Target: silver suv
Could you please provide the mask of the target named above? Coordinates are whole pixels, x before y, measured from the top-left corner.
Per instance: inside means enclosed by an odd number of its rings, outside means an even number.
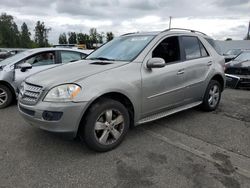
[[[22,83],[18,104],[21,115],[32,125],[51,132],[66,133],[72,137],[78,136],[92,149],[98,151],[108,151],[119,145],[124,138],[130,126],[138,125],[158,119],[180,111],[200,105],[205,111],[214,111],[218,106],[225,83],[224,68],[224,58],[218,54],[212,45],[212,39],[205,35],[194,31],[186,31],[173,29],[160,32],[132,33],[121,36],[107,43],[89,55],[83,63],[78,62],[57,67],[37,74],[27,79]]]
[[[19,53],[0,62],[0,109],[9,106],[11,103],[18,95],[19,88],[23,80],[29,76],[41,71],[54,67],[58,65],[75,61],[81,60],[87,56],[87,54],[81,50],[74,50],[63,48],[38,48],[36,49],[32,49]]]

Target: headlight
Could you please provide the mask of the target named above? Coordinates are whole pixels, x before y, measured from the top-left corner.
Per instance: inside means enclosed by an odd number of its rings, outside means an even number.
[[[51,102],[64,102],[73,101],[74,98],[80,93],[81,89],[81,87],[75,84],[67,84],[63,85],[57,86],[53,88],[49,91],[44,99],[44,101]]]

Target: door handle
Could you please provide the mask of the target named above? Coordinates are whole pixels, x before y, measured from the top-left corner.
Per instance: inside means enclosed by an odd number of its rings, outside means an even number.
[[[177,74],[177,75],[181,75],[185,73],[184,69],[182,69],[178,71]]]
[[[212,61],[210,61],[206,64],[209,66],[213,65],[212,64]]]

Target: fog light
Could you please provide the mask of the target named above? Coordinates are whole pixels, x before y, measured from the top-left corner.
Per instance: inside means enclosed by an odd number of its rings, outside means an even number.
[[[47,121],[56,121],[60,120],[63,114],[63,112],[56,112],[48,111],[44,111],[42,115],[43,119]]]

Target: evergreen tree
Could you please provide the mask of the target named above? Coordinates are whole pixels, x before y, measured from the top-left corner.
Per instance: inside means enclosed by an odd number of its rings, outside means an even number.
[[[47,47],[49,46],[48,39],[48,34],[51,30],[51,28],[46,28],[45,24],[44,23],[44,22],[37,21],[35,28],[35,44],[36,42],[39,47]]]
[[[114,34],[111,32],[107,32],[106,34],[106,38],[107,42],[112,40],[114,38]]]
[[[19,47],[19,33],[18,28],[11,15],[7,15],[6,13],[2,13],[0,17],[0,46],[5,47]]]
[[[67,44],[68,43],[66,33],[63,33],[59,35],[59,44]]]
[[[31,40],[30,35],[31,37],[31,33],[30,33],[26,23],[24,22],[21,27],[20,40],[20,47],[26,48],[30,48],[31,46]]]
[[[77,34],[74,32],[69,32],[68,35],[69,36],[68,39],[68,43],[71,44],[77,44]]]

